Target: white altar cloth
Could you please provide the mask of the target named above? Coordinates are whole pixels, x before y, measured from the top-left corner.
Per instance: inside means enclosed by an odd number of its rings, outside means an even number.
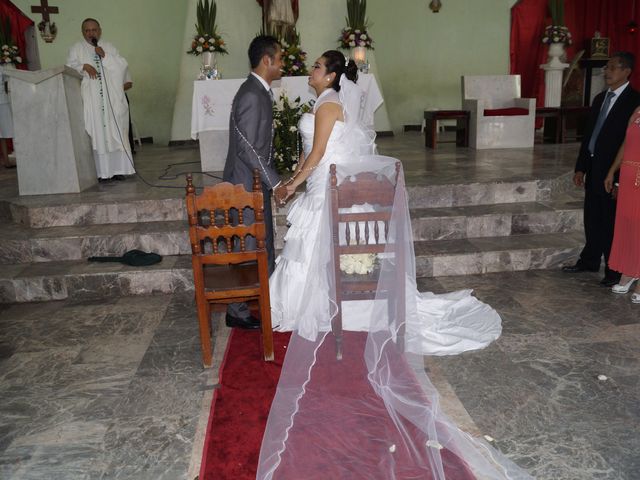
[[[242,79],[231,79],[195,81],[192,105],[191,135],[193,139],[199,139],[200,147],[202,171],[223,171],[228,147],[228,138],[229,118],[232,100],[240,86],[246,79]],[[315,93],[308,85],[308,76],[299,76],[295,77],[285,77],[271,84],[276,100],[284,90],[290,100],[300,97],[302,103],[315,99]],[[374,75],[370,74],[359,74],[358,83],[363,89],[365,93],[365,117],[373,118],[373,114],[383,103],[383,98]]]

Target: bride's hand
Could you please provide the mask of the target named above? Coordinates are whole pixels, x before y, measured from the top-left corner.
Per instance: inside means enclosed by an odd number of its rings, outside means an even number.
[[[292,197],[295,193],[296,189],[297,188],[290,184],[286,185],[285,186],[286,190],[286,194],[285,199],[287,200]]]

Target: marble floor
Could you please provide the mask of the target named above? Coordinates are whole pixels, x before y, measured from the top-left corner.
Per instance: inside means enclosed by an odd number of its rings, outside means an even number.
[[[41,479],[176,479],[193,480],[198,474],[207,416],[229,330],[216,318],[214,369],[202,370],[193,294],[185,291],[165,295],[70,299],[37,303],[0,303],[0,480]],[[615,296],[597,284],[600,277],[595,273],[567,276],[555,269],[419,279],[420,289],[440,292],[473,287],[478,297],[494,306],[504,318],[503,337],[484,350],[451,357],[425,357],[425,367],[442,395],[445,409],[464,429],[475,435],[489,435],[501,451],[539,479],[605,479],[638,480],[640,469],[640,383],[637,378],[640,364],[640,308],[624,296]],[[483,182],[547,182],[556,194],[564,189],[562,178],[570,174],[578,145],[537,145],[533,150],[473,151],[446,144],[433,151],[424,149],[422,136],[413,133],[379,140],[380,152],[402,159],[409,188],[427,185],[439,188],[454,183],[473,188]],[[53,206],[91,205],[109,201],[130,205],[147,200],[182,199],[184,172],[196,170],[198,154],[197,149],[145,146],[136,157],[137,170],[150,182],[178,188],[153,188],[136,179],[99,185],[77,195],[17,197],[15,171],[0,169],[0,227],[8,226],[25,209]],[[213,177],[197,176],[199,183],[217,182]]]
[[[190,294],[143,296],[80,302],[72,301],[0,305],[0,478],[10,480],[37,479],[194,479],[197,474],[208,407],[217,378],[215,371],[201,369],[193,300]],[[426,357],[426,369],[443,395],[445,410],[471,434],[491,436],[502,452],[540,479],[638,479],[640,442],[640,385],[637,374],[640,363],[640,309],[625,296],[616,296],[598,285],[598,274],[567,276],[555,270],[422,279],[419,287],[437,292],[474,287],[477,296],[496,307],[504,319],[503,337],[484,350],[451,357]],[[218,365],[229,329],[217,326],[216,356]]]

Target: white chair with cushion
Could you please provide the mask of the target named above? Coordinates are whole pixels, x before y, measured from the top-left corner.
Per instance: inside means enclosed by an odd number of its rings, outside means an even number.
[[[492,76],[462,76],[462,109],[470,111],[469,146],[476,149],[505,148],[531,148],[534,143],[536,102],[534,98],[520,98],[521,92],[521,79],[519,75],[496,75]]]

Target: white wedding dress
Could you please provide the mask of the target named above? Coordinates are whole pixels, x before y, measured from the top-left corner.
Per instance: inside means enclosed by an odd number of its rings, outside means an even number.
[[[272,319],[275,330],[292,332],[263,438],[256,478],[260,480],[319,479],[323,478],[381,480],[410,478],[467,480],[474,479],[516,480],[531,478],[482,439],[475,439],[463,432],[439,409],[439,394],[426,375],[423,354],[452,354],[484,347],[501,335],[501,319],[495,311],[464,291],[441,295],[417,293],[412,233],[402,169],[396,170],[397,159],[375,155],[374,135],[364,125],[373,123],[362,118],[362,90],[342,75],[339,94],[331,90],[323,92],[316,102],[315,110],[326,101],[342,104],[345,121],[335,123],[322,160],[306,181],[306,191],[292,203],[287,219],[290,224],[284,247],[270,280]],[[378,281],[374,300],[342,303],[344,357],[338,358],[330,324],[337,312],[333,247],[328,196],[329,166],[336,163],[339,183],[360,172],[374,172],[397,184],[387,226],[391,247],[377,257]],[[304,114],[299,124],[307,156],[310,152],[314,133],[314,115]],[[406,284],[398,287],[398,271],[406,272]],[[378,208],[374,200],[362,209]]]
[[[330,321],[336,309],[327,290],[329,285],[326,263],[330,259],[324,255],[329,248],[330,234],[327,228],[328,217],[325,216],[330,164],[336,164],[338,172],[349,172],[365,159],[385,157],[373,156],[374,147],[372,135],[359,125],[350,128],[343,122],[337,121],[333,128],[323,157],[318,166],[307,179],[305,192],[292,203],[287,218],[289,229],[285,237],[285,246],[276,261],[276,268],[270,279],[270,291],[272,314],[272,323],[276,331],[297,331],[302,337],[314,339],[318,332],[330,330]],[[501,335],[501,320],[496,311],[471,295],[471,289],[440,295],[417,292],[415,277],[407,278],[407,291],[412,292],[416,300],[407,302],[408,311],[405,339],[408,351],[420,354],[442,355],[455,354],[484,347]],[[369,331],[375,305],[374,301],[351,301],[342,303],[343,329],[353,331]],[[314,114],[303,114],[299,124],[305,156],[310,153],[314,134]],[[341,103],[338,93],[331,89],[323,92],[314,105],[314,112],[325,102]]]

